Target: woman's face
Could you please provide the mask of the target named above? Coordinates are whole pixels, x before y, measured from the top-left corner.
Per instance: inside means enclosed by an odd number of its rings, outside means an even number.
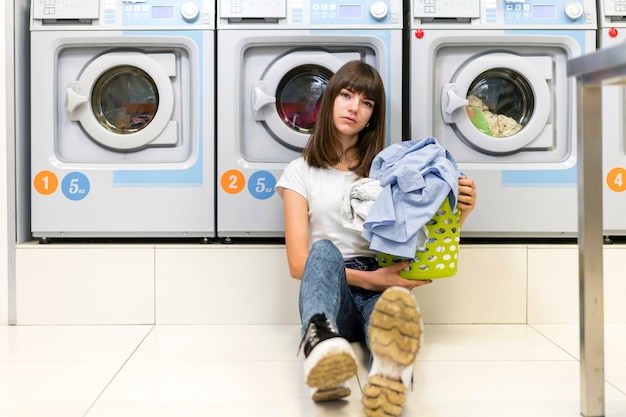
[[[365,128],[372,114],[375,104],[373,100],[367,98],[362,94],[354,93],[346,89],[342,89],[335,99],[333,110],[333,121],[336,129],[344,136],[356,136],[359,132]]]

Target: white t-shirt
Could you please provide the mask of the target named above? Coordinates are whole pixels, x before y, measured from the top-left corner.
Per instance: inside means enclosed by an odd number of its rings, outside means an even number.
[[[322,169],[309,166],[301,156],[289,164],[276,184],[276,190],[282,198],[282,189],[290,189],[304,196],[308,203],[310,238],[310,244],[322,239],[327,239],[334,243],[340,251],[345,259],[361,256],[376,256],[369,248],[370,243],[362,237],[361,232],[347,228],[342,225],[340,214],[342,199],[346,188],[357,179],[356,175],[352,172],[341,171],[333,168]]]

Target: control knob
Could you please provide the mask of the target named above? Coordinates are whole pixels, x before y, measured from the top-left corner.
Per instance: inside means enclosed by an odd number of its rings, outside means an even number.
[[[580,18],[583,14],[584,9],[582,4],[578,1],[569,1],[565,6],[564,12],[565,12],[566,17],[573,21],[574,21]]]
[[[197,4],[193,2],[185,2],[181,7],[181,14],[183,19],[187,22],[194,22],[198,18],[199,14],[199,8]]]
[[[381,20],[387,16],[388,12],[388,8],[387,4],[383,1],[378,0],[373,2],[370,6],[370,14],[377,20]]]

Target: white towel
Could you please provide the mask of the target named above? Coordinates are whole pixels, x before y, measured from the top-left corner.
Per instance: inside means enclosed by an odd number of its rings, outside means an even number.
[[[361,178],[346,187],[343,198],[342,203],[340,216],[344,227],[359,231],[363,231],[363,224],[372,205],[382,190],[379,181],[371,178]]]

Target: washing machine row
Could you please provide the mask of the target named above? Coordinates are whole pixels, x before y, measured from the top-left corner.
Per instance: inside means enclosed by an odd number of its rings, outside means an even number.
[[[273,186],[285,165],[300,154],[315,119],[314,104],[334,72],[348,60],[361,59],[379,68],[389,94],[389,138],[401,140],[401,86],[402,0],[339,1],[335,0],[220,0],[68,0],[60,1],[33,0],[31,27],[32,100],[31,155],[32,181],[31,231],[34,237],[44,240],[53,237],[186,237],[281,236],[283,232],[282,206]]]
[[[388,92],[388,142],[402,140],[403,113],[409,116],[411,138],[434,136],[454,154],[462,169],[479,184],[480,202],[464,228],[465,236],[568,236],[576,232],[576,121],[574,84],[565,75],[565,61],[595,49],[596,9],[595,1],[471,0],[456,2],[409,0],[404,6],[409,9],[408,50],[403,52],[403,5],[401,0],[340,1],[336,0],[102,0],[53,2],[33,0],[31,32],[32,98],[31,157],[32,179],[32,232],[34,237],[251,237],[283,236],[282,203],[274,191],[275,182],[288,162],[300,154],[315,119],[315,103],[333,72],[348,60],[361,59],[379,68]],[[626,232],[619,210],[625,155],[623,118],[625,101],[622,88],[611,93],[621,106],[606,105],[605,121],[606,229],[617,234]],[[624,15],[614,0],[604,0],[599,7],[603,45],[619,42]],[[403,109],[402,54],[408,54],[408,108]]]

